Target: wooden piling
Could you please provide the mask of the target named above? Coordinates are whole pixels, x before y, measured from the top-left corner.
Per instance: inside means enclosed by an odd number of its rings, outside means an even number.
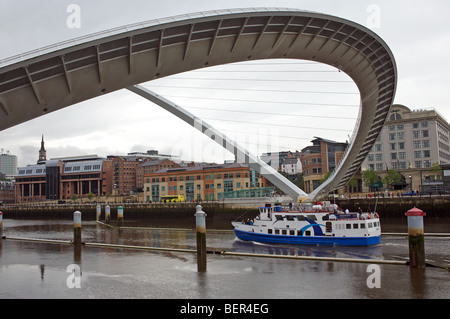
[[[425,268],[426,266],[425,260],[424,239],[424,235],[423,216],[427,215],[421,210],[415,207],[404,214],[407,216],[408,226],[409,255],[410,261],[410,268]]]
[[[99,221],[100,220],[101,212],[101,206],[99,203],[96,207],[96,221]]]
[[[122,227],[123,226],[124,216],[123,218],[124,212],[124,210],[122,206],[118,206],[117,211],[117,217],[118,227]]]
[[[196,212],[194,216],[196,217],[196,228],[197,250],[197,258],[198,272],[206,272],[207,266],[207,260],[206,255],[207,257],[206,244],[206,213],[202,211],[202,205],[197,205],[196,208]]]
[[[73,216],[74,220],[74,239],[73,241],[74,245],[78,245],[81,246],[81,213],[80,211],[76,211]]]
[[[111,221],[110,210],[110,206],[108,205],[106,206],[105,207],[105,223],[109,225]]]

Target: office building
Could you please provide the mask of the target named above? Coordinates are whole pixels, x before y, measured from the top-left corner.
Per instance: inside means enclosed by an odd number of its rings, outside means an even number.
[[[312,142],[312,145],[304,148],[301,152],[301,159],[304,176],[304,190],[306,193],[310,193],[320,185],[320,180],[325,176],[327,172],[333,172],[341,159],[348,144],[316,137]]]
[[[430,170],[434,163],[441,164],[450,163],[450,155],[449,124],[445,118],[434,109],[424,109],[412,110],[403,105],[395,104],[392,108],[387,120],[373,147],[361,166],[362,170],[374,170],[382,179],[388,169],[394,169],[401,174],[403,180],[393,185],[384,185],[384,188],[407,189],[422,191],[428,191],[422,187],[429,182]]]

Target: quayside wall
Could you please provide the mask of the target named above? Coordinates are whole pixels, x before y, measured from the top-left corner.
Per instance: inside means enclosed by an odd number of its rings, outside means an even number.
[[[450,197],[395,197],[393,198],[336,199],[335,203],[344,209],[348,208],[351,211],[357,211],[360,206],[363,211],[377,211],[382,218],[405,218],[405,212],[414,207],[419,208],[427,213],[427,217],[438,218],[450,218]],[[95,220],[97,203],[87,203],[85,204],[33,204],[0,206],[0,211],[4,212],[5,218],[35,218],[44,219],[48,218],[55,219],[60,218],[71,219],[74,211],[82,211],[84,220]],[[108,203],[102,204],[102,217],[104,213],[106,204],[110,206],[112,220],[117,219],[117,208],[121,205],[124,209],[125,219],[136,218],[156,219],[190,217],[194,216],[198,203],[153,203],[149,204],[137,203]],[[255,203],[247,205],[232,203],[202,202],[203,211],[208,214],[208,221],[220,220],[231,221],[242,215],[249,219],[257,215],[259,205]]]

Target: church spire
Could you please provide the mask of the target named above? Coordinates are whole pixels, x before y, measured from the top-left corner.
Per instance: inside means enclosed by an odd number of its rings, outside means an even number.
[[[42,163],[46,161],[46,152],[44,144],[44,137],[42,134],[41,147],[39,151],[39,158],[37,164]]]

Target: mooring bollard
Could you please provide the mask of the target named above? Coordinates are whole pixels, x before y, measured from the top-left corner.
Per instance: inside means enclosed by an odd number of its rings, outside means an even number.
[[[123,208],[122,206],[118,206],[117,212],[117,216],[118,226],[119,227],[123,226]]]
[[[1,241],[3,225],[3,212],[0,211],[0,241]]]
[[[100,220],[101,212],[101,206],[99,203],[96,207],[96,221],[99,221]]]
[[[105,222],[106,224],[110,224],[111,219],[110,214],[110,206],[108,205],[106,206],[105,207]]]
[[[81,245],[81,213],[80,211],[76,211],[73,216],[74,220],[74,242],[73,240],[74,245]]]
[[[419,209],[415,207],[404,214],[407,216],[408,226],[409,254],[410,260],[410,268],[422,268],[426,267],[425,259],[424,242],[424,233],[423,216],[426,216],[426,213]]]
[[[206,213],[202,211],[202,205],[196,206],[196,211],[195,215],[196,219],[196,226],[197,248],[197,256],[198,272],[206,272],[206,266],[207,262],[206,253],[207,255],[206,248]]]

